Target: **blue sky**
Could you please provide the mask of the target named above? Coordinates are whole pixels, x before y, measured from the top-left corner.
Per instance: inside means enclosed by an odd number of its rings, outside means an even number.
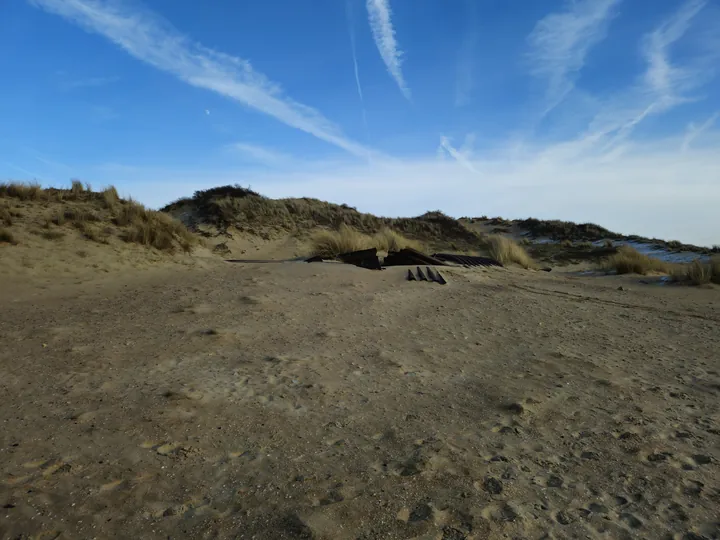
[[[179,0],[6,0],[0,7],[0,69],[4,89],[0,105],[0,177],[60,186],[77,177],[99,188],[114,183],[122,193],[156,207],[195,190],[230,183],[248,185],[269,196],[313,196],[385,215],[416,215],[433,208],[454,215],[555,218],[596,222],[615,230],[703,244],[720,243],[720,40],[720,3],[716,0],[331,0],[196,1]]]

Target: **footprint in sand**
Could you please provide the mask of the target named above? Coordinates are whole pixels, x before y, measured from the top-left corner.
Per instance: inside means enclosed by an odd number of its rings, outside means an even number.
[[[126,487],[128,484],[127,480],[122,479],[118,479],[104,484],[100,486],[100,492],[107,492]]]
[[[41,467],[51,461],[44,459],[40,459],[38,460],[37,460],[26,462],[22,464],[23,467],[28,469],[32,469]]]
[[[482,482],[476,482],[476,488],[481,489],[486,492],[492,495],[500,495],[503,491],[504,487],[502,481],[498,479],[491,476],[487,476]]]
[[[141,448],[154,450],[158,454],[164,456],[170,455],[181,449],[182,445],[179,443],[172,443],[152,441],[145,441],[139,445]]]
[[[687,481],[683,481],[683,485],[678,489],[685,495],[700,496],[704,488],[704,484],[702,482],[689,480]]]
[[[550,488],[560,488],[562,487],[564,483],[564,479],[562,477],[555,475],[551,475],[547,478],[546,482],[546,486]]]
[[[175,310],[176,313],[188,313],[198,315],[208,314],[214,311],[214,309],[211,305],[207,304],[195,304],[197,305],[183,306],[180,307]]]
[[[42,475],[46,477],[56,474],[63,473],[67,473],[71,471],[72,467],[70,463],[65,462],[61,460],[58,460],[51,465],[45,466]]]
[[[636,517],[633,514],[625,512],[620,514],[620,519],[627,524],[630,528],[634,529],[638,529],[642,527],[643,523]]]
[[[691,456],[692,461],[697,465],[706,465],[711,463],[713,459],[709,456],[701,454],[696,454]]]
[[[261,297],[255,296],[243,296],[239,298],[239,302],[242,304],[247,305],[259,305],[263,303],[263,299]]]
[[[165,443],[154,449],[158,454],[162,456],[166,456],[175,453],[182,446],[178,443]]]
[[[520,519],[519,513],[507,503],[499,503],[495,504],[492,504],[486,507],[482,511],[482,516],[486,519],[499,523],[508,522],[514,522]]]

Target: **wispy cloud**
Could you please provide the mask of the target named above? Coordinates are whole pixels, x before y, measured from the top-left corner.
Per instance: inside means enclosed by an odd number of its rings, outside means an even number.
[[[361,105],[363,121],[366,131],[367,129],[367,117],[362,87],[360,79],[356,42],[355,26],[353,6],[353,0],[346,0],[346,14],[351,44],[351,48],[355,79],[358,95]]]
[[[399,49],[395,36],[395,31],[391,19],[392,15],[389,0],[367,0],[366,4],[369,21],[375,43],[386,66],[390,74],[396,82],[403,95],[409,100],[411,97],[411,93],[404,79],[401,67],[402,65],[402,53]]]
[[[110,76],[108,77],[94,77],[80,78],[68,80],[63,80],[60,84],[60,88],[67,91],[76,89],[87,88],[93,88],[108,85],[119,81],[121,77],[115,76]]]
[[[97,182],[121,184],[131,176],[134,180],[133,196],[155,207],[194,191],[242,180],[269,197],[307,196],[355,206],[360,210],[391,216],[418,215],[427,210],[439,208],[452,216],[500,215],[509,218],[567,219],[582,222],[594,222],[623,233],[667,238],[707,245],[720,242],[717,231],[706,225],[715,219],[720,192],[715,171],[720,170],[720,132],[710,129],[706,134],[712,144],[690,149],[685,155],[678,152],[681,136],[635,145],[633,151],[607,159],[595,149],[579,155],[568,151],[564,144],[526,148],[520,151],[505,147],[471,156],[474,171],[454,159],[440,161],[431,156],[415,159],[339,162],[332,163],[294,162],[283,168],[167,170],[138,168],[89,173]],[[173,179],[167,183],[157,182],[163,177]]]
[[[591,48],[604,39],[615,8],[622,0],[577,0],[567,4],[566,11],[549,14],[538,22],[528,38],[531,49],[528,57],[532,63],[531,71],[534,75],[547,81],[545,115],[562,102],[569,93],[574,89],[577,76],[585,64],[585,59]]]
[[[32,180],[43,180],[42,176],[36,173],[24,168],[9,162],[1,163],[8,167],[21,173],[27,177],[24,180],[34,179]]]
[[[64,174],[71,173],[75,170],[75,168],[65,163],[61,162],[42,153],[36,149],[23,145],[16,146],[23,152],[29,155],[33,159],[57,171],[63,171]]]
[[[684,154],[689,150],[693,142],[701,135],[711,129],[720,117],[720,111],[718,111],[707,119],[707,120],[698,126],[692,123],[689,126],[681,146],[681,150]]]
[[[469,171],[474,173],[478,172],[470,158],[471,150],[470,145],[473,139],[467,139],[464,148],[458,149],[453,146],[451,139],[444,135],[440,137],[439,150],[444,150],[451,157]]]
[[[685,2],[675,14],[654,31],[647,36],[645,41],[644,54],[648,64],[644,77],[644,82],[649,91],[653,93],[659,106],[671,106],[677,102],[682,101],[681,93],[693,87],[698,74],[695,70],[672,65],[669,59],[669,48],[676,42],[683,37],[688,30],[692,21],[707,4],[706,0],[690,0]]]
[[[291,157],[286,154],[269,148],[254,144],[240,142],[227,145],[226,149],[240,155],[245,158],[251,161],[276,166],[287,164]]]
[[[102,35],[138,59],[164,71],[169,72],[188,84],[215,92],[272,117],[290,126],[303,131],[354,154],[364,156],[368,155],[369,149],[343,135],[339,129],[316,110],[296,102],[284,95],[280,88],[254,69],[248,61],[211,50],[190,41],[164,20],[147,10],[131,10],[118,1],[84,0],[27,0],[32,4],[63,17],[81,26],[87,30]]]
[[[475,84],[474,79],[474,57],[478,39],[477,20],[477,9],[475,0],[466,0],[465,3],[467,27],[465,33],[458,55],[458,59],[456,69],[455,105],[459,107],[465,106],[469,103],[471,94]]]
[[[606,147],[614,147],[624,142],[640,123],[650,117],[662,114],[680,105],[701,99],[690,93],[707,83],[712,76],[712,65],[720,56],[720,51],[716,51],[714,55],[694,57],[681,64],[673,64],[670,60],[671,47],[684,37],[690,28],[693,21],[707,4],[705,0],[688,0],[676,11],[654,30],[645,36],[642,43],[642,52],[647,64],[646,70],[642,74],[637,84],[628,91],[617,96],[594,120],[593,127],[597,132],[612,137]],[[715,34],[720,35],[720,27]]]

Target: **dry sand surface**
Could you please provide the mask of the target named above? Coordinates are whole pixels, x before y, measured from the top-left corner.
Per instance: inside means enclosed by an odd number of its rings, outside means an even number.
[[[203,267],[182,266],[87,282],[45,281],[42,288],[0,286],[0,537],[5,538],[69,538],[446,539],[696,539],[720,537],[720,290],[642,285],[629,278],[596,278],[508,269],[453,269],[445,271],[449,285],[405,281],[402,267],[375,272],[338,264],[208,264]]]

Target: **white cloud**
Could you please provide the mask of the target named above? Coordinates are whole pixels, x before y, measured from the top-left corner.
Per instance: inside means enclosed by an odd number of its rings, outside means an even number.
[[[169,24],[149,11],[130,10],[117,1],[83,0],[27,0],[32,4],[63,17],[112,41],[133,56],[161,70],[171,73],[188,84],[213,91],[236,101],[354,154],[366,156],[370,150],[343,135],[339,129],[314,109],[294,101],[281,92],[280,88],[254,69],[248,61],[211,50],[191,42]]]
[[[367,0],[366,4],[369,21],[375,43],[390,74],[396,82],[403,95],[409,100],[412,97],[410,91],[406,84],[403,76],[401,67],[402,61],[402,53],[399,49],[395,36],[395,31],[392,24],[389,0]]]
[[[583,114],[590,113],[591,119],[585,131],[575,138],[549,148],[549,152],[560,152],[579,155],[592,151],[611,159],[621,154],[632,152],[633,146],[630,137],[637,127],[651,117],[661,115],[680,105],[693,101],[699,101],[700,97],[690,93],[710,81],[713,75],[712,63],[720,57],[720,49],[712,55],[703,54],[689,55],[690,49],[686,50],[683,62],[670,62],[673,47],[687,34],[693,20],[704,6],[704,2],[696,0],[687,0],[654,30],[643,36],[641,52],[647,66],[638,76],[636,82],[629,87],[595,101],[601,104],[593,115],[592,110],[582,110]],[[720,25],[717,30],[710,38],[720,34]]]
[[[706,245],[720,243],[715,224],[720,191],[715,171],[720,170],[720,131],[709,130],[706,134],[708,144],[681,154],[678,150],[682,137],[675,137],[647,144],[635,144],[630,152],[607,156],[588,146],[584,152],[568,152],[564,143],[547,147],[527,147],[521,150],[502,148],[492,154],[467,158],[474,170],[455,160],[438,161],[432,156],[426,159],[382,160],[359,163],[293,163],[276,170],[266,169],[176,170],[168,171],[138,168],[95,171],[92,175],[98,182],[115,183],[144,202],[157,207],[196,190],[226,184],[241,183],[271,197],[313,197],[354,206],[361,210],[389,216],[412,216],[437,207],[454,216],[500,215],[509,218],[534,217],[596,223],[622,233],[665,238]],[[158,183],[157,178],[168,178],[168,183]],[[129,177],[134,179],[133,187],[126,184]]]
[[[37,180],[44,180],[43,176],[33,172],[9,162],[1,162],[5,166],[19,172],[25,176],[20,179],[24,181]]]
[[[670,60],[671,48],[686,35],[693,20],[705,6],[706,2],[702,0],[686,0],[682,6],[653,31],[644,36],[642,52],[647,63],[647,67],[636,86],[610,100],[604,110],[597,115],[591,127],[596,132],[610,137],[605,146],[609,149],[623,143],[640,123],[652,116],[663,114],[680,105],[701,99],[688,93],[704,85],[712,76],[711,64],[720,56],[720,50],[713,55],[686,60],[684,64],[673,64]],[[720,34],[720,28],[715,34]]]
[[[452,142],[447,136],[440,136],[440,144],[438,150],[443,150],[451,157],[469,171],[474,173],[478,172],[475,167],[470,158],[470,149],[468,143],[472,145],[472,137],[467,138],[465,148],[459,149],[455,148],[452,144]]]
[[[720,54],[720,48],[705,48],[712,53],[692,56],[698,46],[695,23],[706,20],[707,12],[701,14],[705,1],[686,0],[681,7],[641,41],[640,51],[647,64],[631,86],[612,95],[595,96],[582,102],[582,119],[572,118],[573,131],[563,141],[546,143],[532,136],[518,141],[494,142],[495,150],[474,151],[471,135],[458,148],[451,139],[442,135],[436,156],[392,159],[373,153],[368,160],[320,161],[299,160],[248,141],[229,146],[243,158],[242,167],[233,165],[239,160],[227,159],[229,165],[212,170],[176,170],[121,167],[89,168],[78,173],[96,182],[114,183],[150,205],[157,206],[196,190],[231,183],[249,184],[268,196],[312,196],[384,215],[415,215],[437,207],[455,216],[490,214],[512,218],[533,217],[595,222],[617,231],[705,244],[720,243],[714,224],[720,193],[716,170],[720,170],[720,132],[713,127],[720,112],[684,132],[660,140],[653,133],[645,143],[632,136],[637,126],[690,100],[700,100],[699,92],[715,73],[709,68]],[[316,111],[291,101],[246,62],[192,44],[150,14],[130,14],[99,0],[30,0],[108,37],[137,57],[190,83],[216,91],[364,157],[369,150],[345,137]],[[619,0],[577,0],[563,13],[550,15],[538,23],[530,39],[536,64],[534,73],[548,82],[547,106],[549,111],[569,94],[591,48],[604,37]],[[719,25],[707,32],[717,40]],[[363,91],[356,77],[359,97]]]
[[[356,42],[355,27],[353,11],[353,0],[346,0],[346,14],[351,44],[351,49],[356,87],[361,105],[363,121],[366,131],[368,130],[367,117],[362,87],[360,79]]]
[[[279,166],[287,163],[291,158],[287,154],[265,147],[254,144],[237,142],[229,145],[226,148],[231,151],[238,154],[251,161],[257,162],[273,166]]]
[[[682,143],[681,149],[683,153],[687,152],[694,141],[701,135],[711,129],[717,120],[720,119],[720,111],[719,111],[712,115],[704,122],[699,127],[692,123],[688,127],[688,129]]]
[[[672,65],[669,60],[668,53],[669,47],[683,37],[689,28],[692,21],[706,5],[706,0],[687,0],[676,13],[646,37],[645,47],[644,51],[648,66],[644,79],[649,90],[656,94],[659,102],[671,104],[679,98],[677,94],[687,88],[693,86],[693,79],[697,74],[692,70],[680,68]]]
[[[584,66],[586,57],[590,49],[605,38],[608,24],[613,14],[613,10],[621,0],[576,0],[568,4],[566,11],[548,15],[537,23],[528,39],[531,46],[529,58],[532,63],[531,71],[536,76],[547,80],[546,104],[545,115],[562,102],[574,88],[576,76]]]

